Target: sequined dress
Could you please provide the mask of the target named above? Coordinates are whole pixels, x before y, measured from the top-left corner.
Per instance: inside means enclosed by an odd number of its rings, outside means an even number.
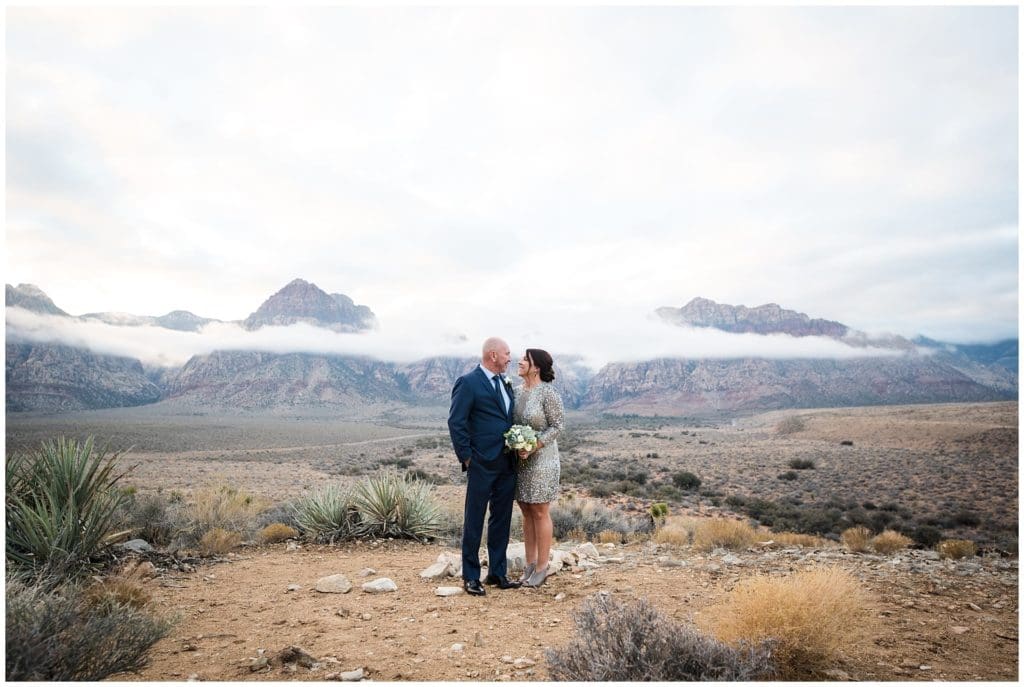
[[[531,389],[520,388],[516,396],[513,419],[516,424],[528,425],[538,432],[539,437],[544,446],[526,459],[518,459],[515,500],[527,503],[545,503],[554,501],[558,495],[560,471],[560,464],[557,437],[564,427],[564,409],[561,399],[550,383],[541,382]]]

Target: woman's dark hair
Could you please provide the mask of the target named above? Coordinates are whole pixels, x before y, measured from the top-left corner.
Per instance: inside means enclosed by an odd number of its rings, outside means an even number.
[[[553,360],[550,354],[543,350],[530,348],[525,350],[529,359],[536,368],[538,368],[541,381],[548,382],[553,381],[555,377],[553,369]]]

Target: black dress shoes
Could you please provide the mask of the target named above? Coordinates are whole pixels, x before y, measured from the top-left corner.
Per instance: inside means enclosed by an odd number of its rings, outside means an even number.
[[[478,596],[484,596],[486,593],[479,580],[466,580],[463,586],[467,594]]]
[[[506,576],[500,576],[489,574],[484,578],[484,584],[491,586],[496,586],[500,589],[512,589],[520,587],[520,583],[509,580]]]

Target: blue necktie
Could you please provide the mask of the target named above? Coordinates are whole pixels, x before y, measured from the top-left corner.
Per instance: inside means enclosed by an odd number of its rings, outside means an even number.
[[[495,375],[492,379],[495,389],[501,401],[503,409],[508,410],[505,406],[505,401],[499,386],[499,376]]]

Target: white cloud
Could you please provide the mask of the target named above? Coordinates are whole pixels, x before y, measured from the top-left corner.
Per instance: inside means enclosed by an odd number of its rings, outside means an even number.
[[[821,358],[844,359],[899,354],[882,348],[855,348],[829,338],[776,335],[733,334],[711,329],[683,328],[669,325],[652,316],[642,316],[627,310],[605,311],[602,315],[542,310],[539,319],[519,322],[514,315],[479,310],[465,330],[442,319],[421,318],[402,321],[359,334],[342,334],[305,324],[246,331],[235,323],[209,323],[199,332],[183,332],[152,326],[117,326],[94,320],[84,320],[35,313],[14,306],[6,309],[8,339],[63,343],[101,353],[132,357],[156,366],[179,366],[195,355],[203,355],[218,350],[250,350],[274,352],[362,355],[386,361],[409,362],[433,356],[473,357],[479,355],[480,343],[490,335],[504,336],[517,358],[527,348],[542,348],[561,355],[577,354],[595,371],[609,362],[646,360],[658,358]]]

